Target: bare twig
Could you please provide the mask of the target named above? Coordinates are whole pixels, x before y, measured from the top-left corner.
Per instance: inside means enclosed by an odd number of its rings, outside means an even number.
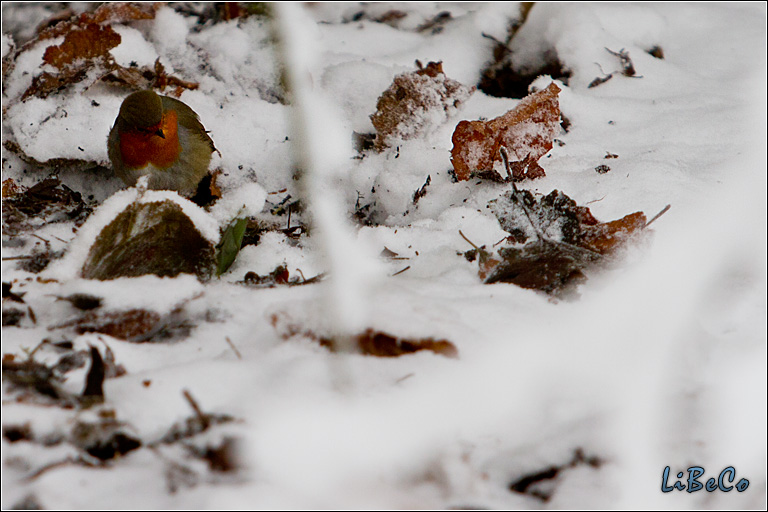
[[[459,232],[460,236],[476,250],[479,250],[479,247],[477,246],[464,235],[461,230],[457,231]]]
[[[89,461],[83,456],[79,456],[75,457],[71,456],[65,459],[47,464],[39,468],[24,478],[27,481],[32,481],[48,471],[59,467],[71,465],[90,467],[98,467],[103,466],[103,463]]]
[[[520,198],[519,202],[526,216],[537,235],[539,239],[543,240],[546,238],[539,228],[533,221],[531,215],[526,206],[524,200]],[[503,145],[500,149],[500,153],[508,176],[511,180],[512,174],[508,154],[506,149]],[[515,195],[521,193],[512,180],[511,182]]]
[[[198,404],[187,389],[183,390],[183,395],[190,405],[199,419],[204,431],[208,428],[210,424],[210,417],[202,411]]]
[[[236,347],[228,336],[224,338],[236,355],[238,359],[242,359],[242,355]]]
[[[607,195],[600,198],[601,199],[592,200],[584,204],[590,204],[601,201],[607,197]]]
[[[644,227],[646,228],[652,223],[668,211],[671,207],[672,206],[668,204],[657,214],[650,220],[646,223]]]

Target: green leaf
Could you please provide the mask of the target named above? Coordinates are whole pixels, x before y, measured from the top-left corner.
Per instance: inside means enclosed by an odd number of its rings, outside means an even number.
[[[219,245],[217,276],[219,276],[227,271],[234,261],[240,250],[247,224],[247,218],[238,218],[231,222],[223,234],[222,239]]]

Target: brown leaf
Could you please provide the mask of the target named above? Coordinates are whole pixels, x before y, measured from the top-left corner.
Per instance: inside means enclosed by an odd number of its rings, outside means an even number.
[[[68,85],[78,82],[85,78],[87,69],[83,68],[75,71],[55,75],[47,72],[44,72],[34,77],[29,88],[22,95],[21,100],[23,101],[30,97],[34,96],[40,98],[45,98],[52,93],[63,89]]]
[[[99,6],[95,11],[83,13],[67,21],[63,21],[41,31],[37,40],[49,39],[65,35],[75,27],[84,27],[90,24],[120,24],[143,19],[153,19],[157,10],[165,4],[158,2],[151,3],[147,2],[106,2]]]
[[[68,32],[63,42],[57,46],[51,46],[47,48],[43,57],[43,61],[61,70],[79,60],[88,60],[98,58],[105,58],[111,49],[119,45],[122,37],[109,26],[103,27],[92,23],[81,29],[75,29]]]
[[[162,318],[157,312],[140,309],[133,309],[124,311],[113,311],[109,312],[91,311],[74,320],[54,326],[58,328],[74,327],[77,333],[97,332],[109,335],[113,337],[127,340],[145,335],[156,329]]]
[[[452,358],[458,358],[458,351],[452,343],[446,340],[435,340],[431,338],[399,338],[383,332],[368,329],[364,332],[356,337],[357,344],[361,352],[366,355],[370,355],[382,357],[395,357],[420,351],[425,350]]]
[[[44,395],[55,400],[64,400],[68,397],[68,393],[62,389],[63,378],[50,367],[32,359],[28,359],[18,362],[13,359],[4,356],[2,362],[2,372],[4,384],[9,383],[15,388],[21,389],[25,391],[33,391],[39,394]]]
[[[421,67],[417,71],[397,75],[388,89],[382,93],[377,102],[377,112],[370,117],[377,133],[374,147],[378,152],[395,145],[400,141],[417,138],[425,134],[434,123],[436,115],[446,121],[475,90],[447,77],[443,72],[441,62],[431,62],[425,67]]]
[[[11,178],[6,178],[2,183],[2,199],[8,199],[17,195],[21,192],[21,187],[15,183],[15,181]]]
[[[161,90],[167,87],[172,86],[177,88],[172,93],[173,96],[180,97],[184,89],[193,90],[197,89],[199,87],[199,83],[186,81],[174,76],[167,74],[158,57],[155,62],[155,78],[153,86]]]
[[[87,279],[109,280],[120,277],[133,277],[149,274],[173,277],[181,273],[191,273],[204,280],[211,276],[215,268],[215,249],[211,242],[202,236],[193,222],[176,202],[166,200],[158,202],[133,203],[128,206],[111,222],[103,228],[92,245],[81,271],[82,276]]]
[[[352,338],[361,354],[383,357],[395,357],[420,351],[425,350],[451,358],[458,358],[458,351],[454,344],[446,340],[436,340],[432,338],[403,338],[370,328]],[[280,337],[286,340],[296,337],[303,337],[318,343],[336,353],[339,349],[332,336],[320,334],[313,330],[302,326],[287,314],[283,312],[270,315],[270,324],[277,330]]]
[[[489,207],[499,220],[502,227],[511,234],[510,239],[516,244],[497,250],[501,261],[490,269],[481,266],[479,273],[485,283],[509,282],[525,288],[537,289],[550,293],[559,293],[568,287],[585,279],[585,271],[601,261],[627,241],[631,235],[646,227],[646,216],[641,212],[636,212],[616,221],[601,223],[593,216],[588,208],[579,205],[565,194],[556,190],[546,196],[537,195],[514,187],[512,191],[489,203]]]
[[[603,254],[608,254],[625,242],[633,233],[644,228],[646,224],[646,217],[643,212],[635,212],[617,220],[592,226],[583,227],[580,244],[582,246]]]
[[[473,174],[495,172],[501,163],[500,148],[505,147],[509,153],[513,179],[518,181],[525,178],[535,178],[544,176],[544,171],[536,162],[552,148],[554,138],[560,131],[560,112],[558,99],[559,87],[553,82],[545,89],[529,95],[514,108],[502,116],[488,121],[461,121],[456,127],[453,136],[452,163],[458,180],[468,180]]]

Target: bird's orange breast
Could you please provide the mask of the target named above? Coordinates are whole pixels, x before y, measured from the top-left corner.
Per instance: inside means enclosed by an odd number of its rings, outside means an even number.
[[[180,147],[178,135],[178,123],[176,111],[169,110],[164,113],[162,120],[157,126],[148,128],[142,131],[136,130],[130,130],[120,131],[120,149],[123,162],[127,167],[140,168],[150,163],[158,168],[168,168],[177,161],[180,151]],[[164,137],[155,134],[158,130],[162,130]]]

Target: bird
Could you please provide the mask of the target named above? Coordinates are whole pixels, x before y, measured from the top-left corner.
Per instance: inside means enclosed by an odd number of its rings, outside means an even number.
[[[212,140],[194,111],[182,101],[158,94],[151,90],[141,90],[131,94],[123,100],[117,117],[108,137],[108,153],[114,172],[128,186],[135,186],[140,177],[148,175],[148,188],[156,190],[172,190],[186,196],[194,195],[200,181],[207,174],[213,151],[217,151]]]

